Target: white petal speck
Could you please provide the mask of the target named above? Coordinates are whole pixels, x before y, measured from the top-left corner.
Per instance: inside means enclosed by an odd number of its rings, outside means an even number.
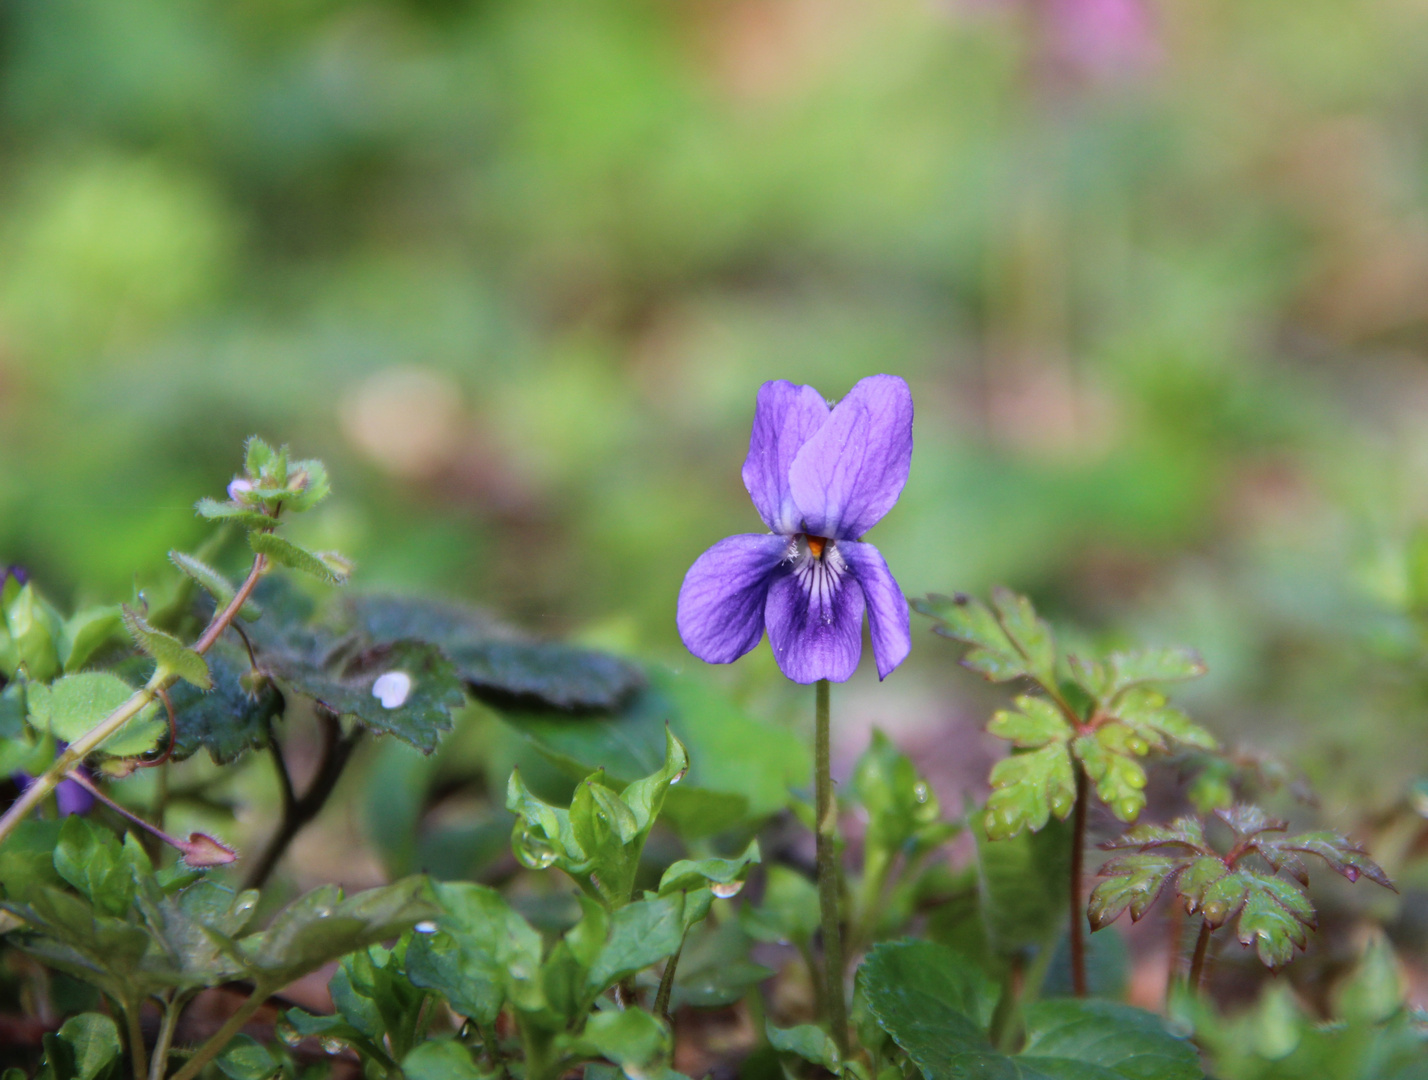
[[[375,679],[372,689],[372,695],[380,700],[385,709],[395,709],[404,704],[412,690],[412,679],[405,671],[390,671]]]

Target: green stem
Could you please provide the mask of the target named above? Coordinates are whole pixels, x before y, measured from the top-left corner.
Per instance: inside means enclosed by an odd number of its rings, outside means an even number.
[[[97,725],[69,745],[42,774],[35,779],[0,818],[0,846],[4,843],[27,815],[79,764],[154,700],[160,692],[176,681],[176,676],[159,667],[147,683]],[[193,647],[200,655],[208,651],[248,599],[267,566],[266,556],[257,555],[247,578],[228,605],[213,620]]]
[[[121,1007],[125,1018],[134,1080],[144,1080],[147,1069],[145,1054],[145,1048],[139,1017],[142,1001],[122,1004]]]
[[[165,1003],[161,1025],[151,1060],[148,1080],[163,1080],[167,1070],[167,1060],[174,1033],[183,1005],[183,999],[176,995]]]
[[[833,1039],[844,1059],[848,1053],[848,1025],[843,983],[843,959],[839,913],[839,878],[837,860],[837,809],[833,794],[831,771],[830,709],[829,705],[830,683],[820,679],[816,685],[815,747],[815,785],[816,847],[824,958],[825,1005]]]
[[[217,1056],[242,1029],[273,992],[259,983],[253,993],[229,1018],[220,1029],[203,1044],[170,1080],[193,1080],[212,1059]]]
[[[1078,997],[1086,997],[1087,989],[1083,922],[1081,909],[1082,899],[1083,865],[1088,795],[1088,780],[1084,769],[1078,761],[1076,765],[1076,798],[1073,816],[1073,832],[1068,894],[1070,923],[1069,932],[1070,958],[1073,994]]]
[[[1211,928],[1208,923],[1202,919],[1194,950],[1188,981],[1191,991],[1197,995],[1201,992],[1201,987],[1211,933]]]
[[[656,1017],[663,1019],[666,1023],[670,1022],[668,1008],[677,967],[686,938],[682,937],[680,946],[668,961],[662,974],[654,1002],[653,1011]]]

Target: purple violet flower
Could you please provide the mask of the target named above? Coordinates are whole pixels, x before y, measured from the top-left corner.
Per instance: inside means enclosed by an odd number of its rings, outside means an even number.
[[[906,658],[911,648],[909,608],[881,553],[859,539],[894,506],[906,482],[912,450],[913,403],[906,382],[897,376],[875,375],[863,379],[832,409],[813,387],[780,380],[767,382],[759,389],[749,452],[742,471],[745,486],[771,534],[741,534],[724,539],[699,556],[686,575],[678,598],[677,627],[688,650],[707,663],[729,663],[754,649],[766,629],[779,668],[793,682],[847,681],[860,660],[863,616],[867,612],[879,678],[885,678]]]

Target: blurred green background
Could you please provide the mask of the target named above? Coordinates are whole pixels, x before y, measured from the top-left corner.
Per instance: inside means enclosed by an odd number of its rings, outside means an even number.
[[[687,665],[672,622],[680,578],[698,552],[728,533],[761,529],[738,478],[758,383],[771,377],[810,382],[832,398],[874,371],[904,375],[918,406],[913,474],[901,504],[873,534],[909,595],[1008,584],[1029,592],[1065,627],[1201,647],[1213,669],[1190,702],[1226,739],[1285,754],[1329,792],[1328,811],[1390,805],[1428,764],[1422,641],[1413,615],[1428,592],[1416,531],[1428,511],[1428,8],[1415,0],[887,0],[872,4],[830,0],[3,0],[0,10],[0,561],[20,562],[62,603],[123,597],[204,534],[191,503],[223,489],[249,431],[328,460],[337,493],[303,538],[353,554],[360,584],[448,592],[486,602],[539,632],[569,633]],[[874,699],[866,669],[851,700],[880,717],[986,718],[973,678],[950,665],[956,651],[917,624],[914,658]],[[765,646],[731,675],[757,684],[774,673]]]

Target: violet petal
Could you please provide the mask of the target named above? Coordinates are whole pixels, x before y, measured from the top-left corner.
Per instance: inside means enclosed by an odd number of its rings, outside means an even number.
[[[95,799],[91,792],[80,784],[70,779],[63,779],[54,789],[58,813],[62,817],[74,814],[86,815],[93,807]]]
[[[880,552],[871,544],[840,540],[836,549],[846,561],[852,574],[862,586],[866,599],[872,645],[880,680],[884,679],[905,660],[911,651],[910,617],[909,605]]]
[[[856,669],[861,653],[862,623],[865,606],[863,590],[836,554],[819,561],[808,558],[804,564],[776,574],[769,586],[765,615],[771,647],[781,670],[792,681],[806,685],[822,679],[838,682],[847,681]]]
[[[896,502],[907,480],[912,452],[913,403],[906,382],[897,376],[879,375],[862,378],[834,408],[827,422],[802,445],[789,470],[789,485],[802,516],[805,531],[813,535],[856,540],[880,520]]]
[[[696,656],[709,663],[729,663],[753,649],[763,635],[765,602],[771,576],[789,551],[789,541],[783,536],[763,534],[741,534],[721,540],[702,554],[687,572],[678,598],[676,622],[683,643]]]
[[[813,387],[776,379],[765,383],[759,389],[748,455],[742,469],[744,484],[764,521],[773,531],[787,536],[801,531],[801,514],[791,492],[788,477],[790,467],[799,450],[830,416],[829,406]]]

